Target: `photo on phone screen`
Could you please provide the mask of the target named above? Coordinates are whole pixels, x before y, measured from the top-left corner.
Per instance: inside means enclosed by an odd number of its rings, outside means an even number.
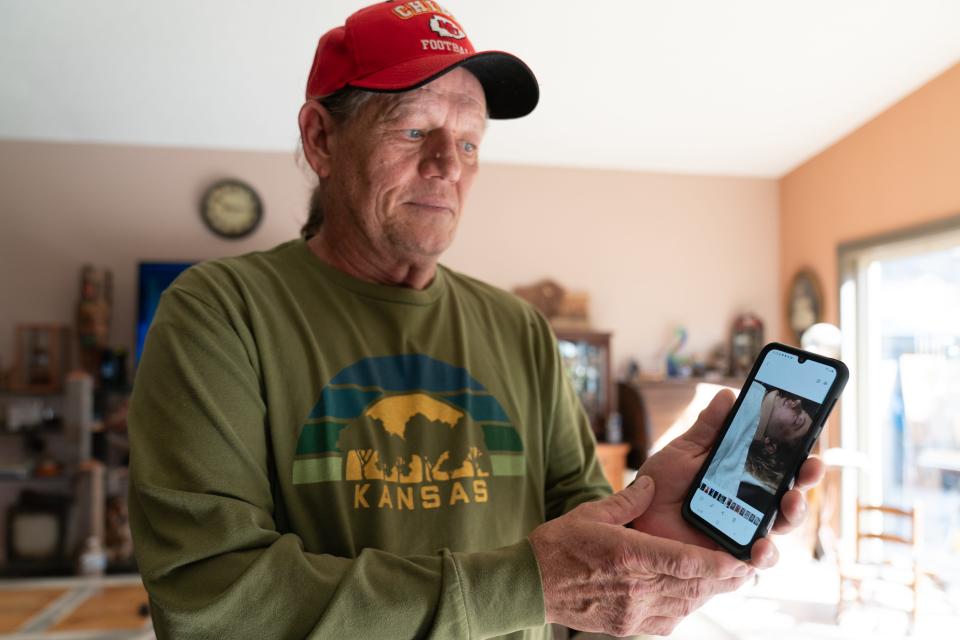
[[[690,511],[717,529],[738,545],[747,545],[752,541],[765,516],[777,508],[778,493],[785,480],[791,479],[826,417],[825,402],[835,399],[838,368],[831,364],[775,348],[766,351],[755,375],[748,379],[728,427],[689,501]]]

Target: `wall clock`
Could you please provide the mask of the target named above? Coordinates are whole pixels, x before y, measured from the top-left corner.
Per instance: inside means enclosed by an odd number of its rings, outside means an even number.
[[[225,179],[217,182],[209,187],[204,194],[201,201],[201,217],[209,229],[219,236],[230,239],[238,239],[248,236],[258,227],[263,215],[262,202],[254,189],[247,183],[233,179]]]

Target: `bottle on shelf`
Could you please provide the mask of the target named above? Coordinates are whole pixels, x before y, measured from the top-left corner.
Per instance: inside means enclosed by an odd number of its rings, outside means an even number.
[[[99,538],[96,536],[89,536],[86,541],[83,549],[79,556],[77,569],[79,575],[87,577],[101,577],[106,573],[107,557]]]

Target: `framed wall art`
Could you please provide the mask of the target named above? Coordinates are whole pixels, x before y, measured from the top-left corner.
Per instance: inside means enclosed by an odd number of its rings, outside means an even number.
[[[823,295],[820,281],[816,274],[810,269],[803,269],[795,275],[789,288],[787,306],[787,317],[797,345],[799,344],[802,334],[811,326],[823,320]]]
[[[69,333],[66,325],[52,324],[23,324],[16,327],[16,363],[10,383],[11,391],[27,393],[56,393],[62,389],[68,359]]]

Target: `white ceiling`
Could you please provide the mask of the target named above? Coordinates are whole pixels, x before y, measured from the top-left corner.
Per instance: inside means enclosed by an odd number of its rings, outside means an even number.
[[[541,83],[541,103],[533,115],[518,121],[493,123],[482,153],[488,161],[730,175],[780,176],[960,60],[960,3],[956,0],[635,0],[580,2],[536,0],[451,0],[442,3],[458,17],[478,49],[499,48],[518,54],[533,68]],[[189,0],[140,1],[120,0],[0,0],[0,138],[288,151],[297,145],[296,117],[317,37],[363,3],[343,0],[283,1]]]

